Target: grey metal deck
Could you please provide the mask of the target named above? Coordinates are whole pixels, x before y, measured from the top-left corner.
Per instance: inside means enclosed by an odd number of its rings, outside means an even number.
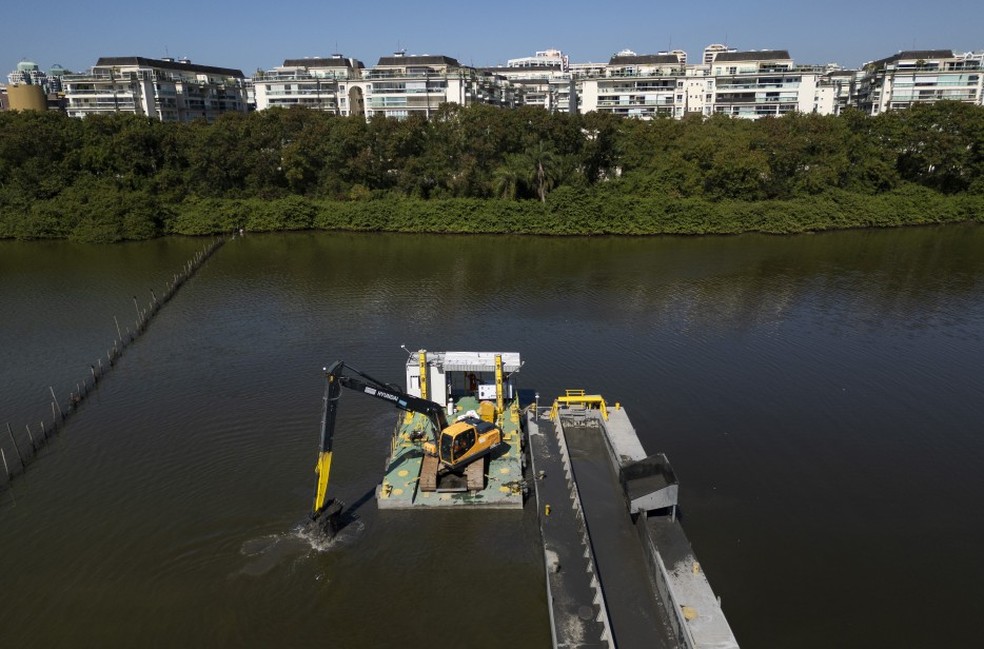
[[[596,420],[577,421],[561,417],[575,478],[579,489],[598,571],[608,608],[615,644],[619,649],[676,647],[667,612],[656,596],[649,576],[650,572],[636,528],[628,512],[624,495],[609,458],[603,433]]]
[[[538,418],[536,413],[530,413],[527,424],[529,437],[531,464],[545,557],[547,592],[554,647],[612,647],[606,609],[599,582],[596,576],[576,485],[573,481],[565,449],[562,453],[554,423],[545,417]]]
[[[587,646],[707,649],[738,649],[737,641],[675,515],[677,484],[672,469],[664,455],[647,456],[624,409],[609,407],[607,420],[597,409],[572,407],[557,409],[555,418],[529,416],[530,448],[547,572],[547,586],[555,647]]]

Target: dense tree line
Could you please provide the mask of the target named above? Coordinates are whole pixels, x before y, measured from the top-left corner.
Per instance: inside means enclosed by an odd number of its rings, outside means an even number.
[[[170,233],[209,233],[241,227],[264,230],[319,227],[370,230],[595,233],[798,231],[852,226],[981,219],[984,202],[984,107],[941,102],[871,117],[853,111],[838,117],[798,114],[752,121],[717,116],[640,121],[599,114],[551,114],[539,109],[443,106],[430,120],[344,118],[302,109],[225,115],[215,123],[168,124],[128,114],[73,119],[57,113],[0,112],[0,237],[66,237],[95,241],[145,238]]]

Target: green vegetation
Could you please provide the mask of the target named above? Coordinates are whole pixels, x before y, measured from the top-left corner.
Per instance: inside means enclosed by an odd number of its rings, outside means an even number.
[[[227,115],[215,123],[166,124],[133,115],[97,116],[78,121],[56,113],[0,113],[0,238],[70,238],[88,242],[142,239],[167,234],[209,234],[234,230],[267,231],[316,228],[373,231],[565,234],[681,234],[758,232],[785,233],[844,228],[984,220],[984,107],[941,101],[872,118],[853,111],[839,117],[795,114],[752,122],[722,117],[643,121],[600,115],[550,114],[541,110],[443,106],[430,121],[344,118],[306,110],[273,110],[247,115]]]

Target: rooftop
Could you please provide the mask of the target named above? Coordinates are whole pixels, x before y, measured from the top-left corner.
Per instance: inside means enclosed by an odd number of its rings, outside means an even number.
[[[760,50],[758,51],[730,52],[721,52],[715,57],[715,62],[739,62],[769,60],[791,60],[788,50]]]
[[[95,67],[123,66],[139,66],[173,70],[197,72],[205,74],[215,74],[238,78],[243,78],[244,76],[241,70],[195,64],[179,61],[163,59],[153,59],[135,56],[127,57],[99,57]]]
[[[620,55],[616,54],[609,60],[609,65],[628,65],[651,64],[679,64],[680,62],[676,55],[668,54],[644,55]]]
[[[952,50],[944,49],[939,50],[917,50],[901,51],[889,57],[872,62],[871,65],[878,67],[884,66],[884,65],[902,60],[926,60],[935,59],[954,58],[954,54]]]
[[[283,65],[285,67],[324,68],[346,68],[351,67],[363,69],[364,65],[361,61],[340,56],[334,56],[332,57],[311,57],[305,58],[285,59]]]
[[[460,68],[460,64],[456,59],[441,55],[405,55],[401,54],[387,57],[381,57],[376,65],[381,66],[431,65],[446,65]]]

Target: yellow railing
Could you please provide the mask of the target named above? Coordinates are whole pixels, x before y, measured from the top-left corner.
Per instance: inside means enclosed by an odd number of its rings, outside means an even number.
[[[608,420],[608,410],[604,398],[600,395],[587,395],[583,389],[567,389],[565,395],[557,398],[555,400],[550,413],[550,420],[555,419],[559,412],[559,408],[563,405],[570,406],[581,406],[600,410],[604,420]]]

